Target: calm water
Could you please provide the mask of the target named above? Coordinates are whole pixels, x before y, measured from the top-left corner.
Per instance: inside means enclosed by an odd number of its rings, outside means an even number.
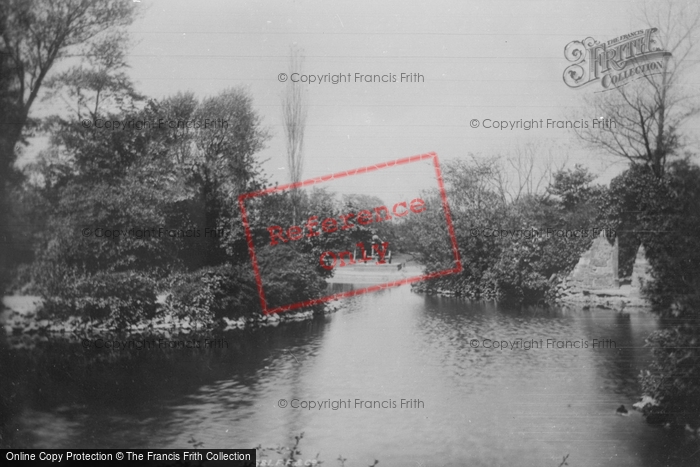
[[[558,466],[566,453],[569,466],[624,466],[699,465],[698,454],[679,434],[647,425],[636,411],[624,418],[614,411],[622,403],[630,409],[641,391],[635,378],[650,356],[643,339],[659,325],[653,315],[643,312],[621,314],[608,310],[515,310],[445,298],[425,297],[403,287],[348,299],[344,310],[320,320],[224,334],[229,349],[112,352],[84,351],[80,345],[47,344],[39,351],[3,351],[3,397],[10,407],[4,431],[4,444],[16,447],[76,447],[91,448],[188,447],[199,441],[206,447],[243,447],[289,445],[294,434],[306,433],[300,445],[304,460],[319,456],[330,467],[341,453],[348,467],[365,466],[378,458],[381,466]],[[613,339],[618,349],[557,349],[505,350],[483,349],[482,339],[517,340],[554,340],[582,341]],[[311,410],[278,407],[279,400],[351,401],[350,408]],[[355,398],[364,401],[395,401],[397,408],[354,408]],[[420,399],[422,408],[399,408],[400,399]],[[479,339],[479,348],[470,346],[471,339]],[[280,456],[269,454],[273,464]]]

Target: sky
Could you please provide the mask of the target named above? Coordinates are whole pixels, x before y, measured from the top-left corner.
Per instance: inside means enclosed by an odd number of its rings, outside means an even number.
[[[281,183],[289,181],[280,100],[286,85],[277,76],[288,71],[290,46],[295,45],[305,53],[304,73],[311,75],[350,74],[396,76],[396,82],[313,83],[306,86],[309,106],[305,138],[305,179],[418,154],[436,152],[441,162],[474,154],[484,156],[511,154],[529,144],[535,147],[543,165],[550,160],[557,166],[581,163],[589,167],[604,184],[627,164],[581,144],[570,129],[499,130],[483,128],[485,120],[567,120],[582,106],[582,97],[601,89],[595,85],[575,90],[563,84],[562,73],[569,64],[564,57],[564,47],[570,42],[591,36],[599,40],[608,40],[642,28],[639,1],[520,0],[346,1],[300,0],[234,1],[220,0],[142,0],[136,4],[141,13],[129,30],[134,43],[129,54],[130,74],[140,92],[152,98],[163,98],[182,91],[192,91],[200,98],[212,96],[231,86],[245,86],[272,137],[259,156],[272,179]],[[408,173],[387,183],[415,188],[419,178]],[[377,195],[378,186],[359,186],[347,190]],[[420,82],[400,82],[401,73],[422,75]],[[469,126],[473,119],[479,120],[479,129]]]

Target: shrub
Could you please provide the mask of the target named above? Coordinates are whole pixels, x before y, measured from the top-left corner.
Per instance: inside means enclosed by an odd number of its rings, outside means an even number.
[[[510,199],[501,191],[495,189],[504,178],[499,165],[493,161],[475,161],[470,162],[462,160],[448,162],[444,166],[444,178],[463,268],[462,272],[429,282],[427,289],[444,288],[459,295],[484,299],[494,298],[527,304],[541,303],[553,297],[553,278],[558,274],[564,275],[574,268],[581,254],[588,248],[594,239],[589,235],[564,235],[565,231],[589,232],[602,224],[597,221],[604,188],[590,184],[595,177],[579,166],[572,171],[560,171],[555,174],[546,194],[520,193]],[[441,215],[441,199],[437,194],[428,192],[423,195],[429,208],[427,214],[408,219],[398,230],[410,250],[415,251],[428,273],[453,266],[453,256],[446,232],[440,232],[445,222]]]
[[[616,220],[615,228],[626,233],[627,243],[635,245],[634,251],[627,253],[633,260],[639,243],[643,244],[652,270],[653,280],[648,283],[645,291],[648,298],[662,309],[670,306],[676,298],[700,291],[700,241],[696,233],[700,228],[700,212],[698,208],[700,201],[700,167],[687,161],[674,161],[668,165],[666,173],[659,178],[646,166],[634,166],[611,181],[611,190],[603,210],[610,219]]]
[[[224,318],[235,318],[253,316],[262,312],[257,286],[250,262],[236,265],[224,264],[219,266],[203,268],[196,271],[175,275],[171,281],[170,288],[171,293],[167,300],[167,304],[177,317],[188,317],[198,322],[207,323]],[[324,295],[326,283],[310,263],[308,257],[285,245],[281,245],[272,249],[262,249],[258,255],[258,264],[264,285],[265,297],[270,308],[306,301]]]
[[[647,370],[641,372],[640,377],[644,394],[656,399],[657,405],[647,405],[643,410],[649,422],[667,422],[680,426],[690,425],[694,427],[700,427],[700,328],[693,324],[655,332],[647,340],[647,345],[653,346],[654,361]]]
[[[184,273],[173,276],[170,287],[170,294],[166,302],[168,307],[180,318],[189,317],[196,322],[209,323],[224,317],[233,318],[250,315],[260,309],[255,281],[250,268],[237,267],[229,264],[224,264],[219,266],[203,268],[193,272]]]
[[[269,308],[277,307],[305,301],[323,296],[326,284],[316,267],[317,263],[314,259],[320,256],[300,253],[288,245],[279,245],[273,248],[261,249],[258,253],[258,261],[260,273],[264,284],[265,296]]]
[[[143,319],[148,319],[154,316],[156,308],[156,297],[154,285],[152,281],[135,273],[115,273],[99,272],[93,275],[64,274],[63,278],[63,286],[54,294],[44,294],[44,305],[41,312],[43,316],[65,318],[69,316],[80,316],[84,318],[113,321],[117,328],[122,329]]]

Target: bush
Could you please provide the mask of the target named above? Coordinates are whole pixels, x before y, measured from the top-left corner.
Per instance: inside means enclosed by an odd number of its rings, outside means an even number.
[[[279,245],[272,248],[261,249],[258,253],[258,263],[260,272],[264,285],[265,297],[269,308],[273,308],[310,300],[325,295],[326,284],[316,266],[318,262],[314,260],[318,255],[304,254],[287,245]]]
[[[608,217],[616,220],[615,229],[624,232],[621,242],[633,246],[635,251],[621,252],[633,261],[639,243],[643,244],[652,270],[653,279],[645,288],[645,295],[656,305],[668,309],[676,298],[696,293],[700,288],[700,240],[697,233],[700,228],[700,167],[687,161],[676,161],[669,164],[663,177],[658,177],[646,166],[634,166],[611,181],[610,194],[603,209]],[[629,259],[620,258],[629,263]]]
[[[170,284],[171,293],[167,300],[168,307],[179,317],[189,317],[197,322],[210,323],[226,317],[232,319],[257,315],[262,313],[257,285],[250,262],[238,265],[224,264],[174,276]],[[309,300],[324,295],[326,283],[309,263],[308,257],[285,245],[280,245],[275,248],[261,250],[258,255],[258,263],[264,286],[268,309]]]
[[[590,185],[594,177],[581,167],[571,171],[560,171],[555,174],[546,194],[521,194],[509,200],[505,195],[494,188],[502,179],[501,169],[492,162],[472,162],[456,160],[444,164],[444,178],[463,268],[463,272],[428,282],[424,289],[442,289],[471,298],[504,300],[526,304],[537,304],[552,299],[554,283],[551,279],[557,275],[564,275],[574,268],[581,254],[589,248],[593,240],[593,236],[575,236],[550,233],[554,231],[589,231],[602,225],[598,220],[599,208],[605,188]],[[452,267],[454,263],[447,232],[440,232],[445,222],[441,214],[441,200],[437,193],[425,193],[423,197],[429,208],[425,215],[408,219],[398,230],[409,249],[417,253],[419,262],[430,272]]]
[[[689,424],[693,427],[700,427],[700,328],[693,324],[655,332],[647,340],[647,345],[653,346],[654,361],[647,370],[641,372],[640,377],[644,393],[656,400],[657,405],[647,405],[644,409],[644,413],[650,423],[661,422],[682,426]]]
[[[135,273],[114,273],[100,272],[93,275],[64,274],[63,279],[63,286],[54,294],[44,294],[44,305],[42,309],[42,316],[65,318],[72,316],[80,316],[84,318],[113,321],[117,328],[122,329],[143,319],[150,319],[155,315],[156,305],[156,298],[155,287],[152,281]]]
[[[180,318],[188,317],[197,322],[210,323],[223,317],[234,318],[251,315],[260,310],[257,288],[250,268],[236,267],[228,264],[218,266],[203,268],[193,272],[184,273],[173,276],[170,286],[170,294],[166,302],[167,306]]]

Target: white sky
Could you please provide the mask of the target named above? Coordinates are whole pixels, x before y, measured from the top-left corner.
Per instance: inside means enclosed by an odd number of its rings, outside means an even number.
[[[280,99],[285,85],[277,80],[278,73],[288,72],[289,46],[295,43],[306,51],[305,72],[310,74],[345,73],[380,74],[421,73],[424,83],[373,83],[313,84],[308,86],[309,110],[305,140],[306,161],[303,179],[426,152],[437,152],[441,161],[467,156],[470,152],[488,155],[508,152],[531,141],[552,149],[555,158],[586,164],[606,182],[625,167],[624,161],[610,168],[611,159],[591,150],[583,150],[571,130],[555,129],[502,131],[470,128],[469,120],[565,119],[581,102],[582,96],[600,89],[598,83],[575,91],[562,82],[562,74],[568,63],[562,54],[567,43],[590,36],[604,41],[645,27],[639,20],[639,1],[521,0],[342,1],[302,0],[231,1],[223,0],[142,0],[137,6],[145,11],[129,30],[136,43],[130,54],[131,75],[142,93],[159,99],[188,89],[200,97],[211,96],[230,86],[247,85],[254,99],[254,105],[274,135],[259,157],[270,160],[264,166],[275,181],[288,182]],[[355,192],[375,194],[374,187],[358,186]],[[409,177],[400,182],[410,185],[416,182]]]

